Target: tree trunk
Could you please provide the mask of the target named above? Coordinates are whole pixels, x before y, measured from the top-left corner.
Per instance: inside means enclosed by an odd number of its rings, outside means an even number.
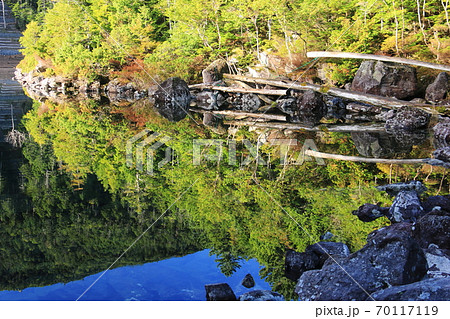
[[[7,27],[6,20],[5,9],[5,5],[4,0],[1,0],[2,6],[3,23],[5,30]]]
[[[356,162],[373,163],[396,164],[425,164],[425,159],[387,159],[373,158],[369,158],[354,156],[350,156],[334,154],[326,153],[310,150],[306,150],[304,155],[321,158],[337,160],[340,160]]]
[[[399,63],[412,65],[441,70],[446,71],[450,71],[450,66],[440,64],[424,62],[416,60],[395,57],[391,57],[379,55],[367,54],[363,54],[347,52],[335,52],[317,51],[307,52],[307,57],[312,58],[320,57],[331,58],[345,58],[364,59],[381,61]]]

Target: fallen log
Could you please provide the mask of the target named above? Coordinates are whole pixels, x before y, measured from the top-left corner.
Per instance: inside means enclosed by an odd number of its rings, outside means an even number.
[[[192,108],[188,110],[197,113],[203,113],[201,114],[210,113],[219,115],[223,115],[233,117],[250,117],[264,119],[268,120],[283,121],[287,121],[286,116],[282,115],[269,114],[263,113],[254,113],[241,111],[223,110],[214,111]]]
[[[318,85],[306,83],[298,83],[291,81],[285,81],[264,79],[249,77],[238,75],[224,74],[225,78],[238,80],[253,83],[272,85],[272,86],[288,88],[298,90],[313,90],[317,92],[360,102],[391,109],[397,109],[403,106],[410,106],[419,108],[430,114],[441,114],[438,112],[429,106],[429,105],[399,100],[398,99],[363,93],[336,88],[330,88]]]
[[[196,84],[194,85],[190,85],[189,88],[192,89],[207,89],[231,93],[247,93],[247,94],[251,93],[260,95],[275,95],[280,96],[285,95],[287,90],[268,90],[264,89],[242,88],[230,87],[218,86],[214,86],[206,84]]]
[[[450,66],[446,65],[424,62],[418,60],[408,59],[396,57],[391,57],[379,55],[367,54],[354,53],[346,52],[338,52],[316,51],[307,52],[307,57],[312,58],[323,58],[321,57],[330,58],[345,58],[360,59],[373,60],[406,64],[447,71],[450,71]]]
[[[328,125],[310,126],[299,124],[292,123],[272,122],[268,122],[260,123],[262,122],[242,121],[224,121],[224,125],[239,126],[249,126],[272,129],[278,129],[285,130],[283,129],[300,130],[314,132],[324,131],[327,132],[340,132],[344,133],[355,132],[371,132],[369,133],[385,132],[384,126],[375,124],[369,125]]]
[[[427,159],[390,159],[370,158],[354,156],[339,155],[335,154],[328,153],[324,153],[312,150],[306,150],[304,155],[320,158],[327,159],[340,160],[356,162],[374,163],[393,164],[425,164]]]

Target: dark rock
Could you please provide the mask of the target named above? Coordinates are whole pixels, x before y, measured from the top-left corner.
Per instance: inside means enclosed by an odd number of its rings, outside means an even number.
[[[450,119],[443,119],[437,124],[433,127],[434,135],[435,139],[437,143],[436,148],[447,147],[445,146],[450,146]]]
[[[206,295],[206,300],[209,301],[235,301],[237,300],[235,295],[231,288],[228,284],[224,283],[219,283],[221,284],[215,284],[205,285]]]
[[[329,240],[333,238],[334,237],[336,236],[330,232],[326,232],[326,233],[320,236],[320,240]]]
[[[400,191],[396,196],[389,210],[390,218],[391,222],[399,223],[405,221],[414,222],[423,215],[424,211],[417,193],[416,190],[409,190],[407,191]]]
[[[378,218],[385,216],[389,218],[390,217],[389,208],[390,207],[381,207],[377,205],[367,203],[361,206],[355,211],[352,212],[352,214],[357,216],[361,221],[366,222],[370,222]]]
[[[300,253],[292,250],[287,250],[285,256],[285,276],[289,279],[295,281],[306,271],[320,268],[320,260],[317,254],[310,252],[307,253],[305,252]]]
[[[408,284],[420,280],[426,275],[427,267],[426,261],[423,251],[411,236],[411,225],[406,223],[400,223],[375,231],[368,236],[367,244],[360,250],[347,257],[335,257],[336,262],[330,258],[325,263],[322,269],[304,272],[300,278],[295,290],[301,300],[366,300],[369,294],[388,287]]]
[[[422,204],[422,206],[424,209],[424,213],[427,214],[429,213],[435,208],[448,212],[450,212],[450,195],[447,195],[443,196],[439,195],[437,196],[431,196],[426,199]]]
[[[450,300],[450,280],[443,278],[432,278],[402,286],[390,287],[376,292],[372,294],[372,298],[368,298],[367,300],[375,299],[377,301],[446,301]]]
[[[450,278],[450,257],[442,250],[435,244],[431,244],[425,251],[425,255],[427,260],[428,268],[427,274],[429,278]]]
[[[187,114],[191,99],[191,95],[187,83],[180,78],[172,77],[160,84],[159,89],[155,93],[153,97],[155,102],[155,107],[161,115],[171,121],[179,121],[185,118]]]
[[[204,113],[203,116],[203,123],[205,126],[212,127],[216,127],[218,123],[218,118],[212,113]]]
[[[244,111],[249,112],[253,112],[259,109],[261,105],[261,101],[257,95],[253,94],[244,94],[236,93],[234,99],[232,103],[235,109]]]
[[[319,259],[318,267],[316,268],[321,268],[325,262],[330,256],[336,257],[345,257],[349,256],[350,252],[349,248],[344,243],[334,242],[319,242],[314,244],[307,247],[305,251],[306,254],[313,253],[317,255]]]
[[[208,110],[218,110],[218,105],[217,100],[218,92],[210,91],[212,90],[204,90],[194,95],[194,97],[197,107]]]
[[[251,288],[255,286],[255,283],[254,279],[251,274],[247,274],[243,279],[241,283],[241,285],[247,288]]]
[[[385,128],[387,132],[395,130],[410,130],[423,129],[427,128],[431,115],[423,110],[411,107],[404,106],[395,112],[393,117],[386,120]]]
[[[388,158],[396,154],[409,153],[413,147],[410,145],[400,145],[396,142],[395,138],[390,135],[386,133],[378,133],[356,132],[352,132],[351,135],[352,139],[359,154],[365,157],[382,158]]]
[[[426,90],[425,99],[428,101],[433,102],[437,102],[445,99],[447,94],[450,89],[450,76],[445,72],[441,72],[436,78],[434,82],[429,85]]]
[[[297,98],[297,103],[292,116],[290,118],[290,122],[295,122],[311,124],[317,124],[327,113],[327,107],[322,98],[321,94],[311,90],[307,90],[301,97],[302,98]]]
[[[211,63],[207,68],[202,71],[203,83],[207,84],[211,84],[217,81],[221,80],[224,73],[229,73],[229,70],[228,65],[226,61],[222,59],[220,59]]]
[[[443,147],[436,150],[433,153],[434,158],[441,161],[448,163],[450,163],[450,146],[446,146],[448,147]]]
[[[361,113],[372,114],[381,114],[383,110],[381,107],[369,105],[367,104],[353,102],[346,105],[346,109],[351,112]]]
[[[377,186],[376,189],[387,192],[390,196],[396,196],[402,191],[414,191],[419,195],[420,195],[426,191],[428,189],[419,181],[411,181],[408,183],[397,183],[380,186]]]
[[[421,247],[426,248],[431,244],[435,244],[440,248],[446,250],[450,250],[450,215],[449,211],[442,209],[438,206],[430,212],[422,217],[416,222],[413,233],[414,237],[421,246]]]
[[[277,100],[277,107],[284,113],[292,117],[296,108],[297,102],[297,98],[288,96],[284,97],[283,97]]]
[[[272,291],[266,290],[257,290],[249,292],[243,294],[239,297],[239,301],[285,301],[284,297],[280,294]]]
[[[364,61],[359,68],[352,82],[352,90],[360,92],[390,97],[394,97],[400,99],[406,99],[414,97],[418,88],[416,69],[410,66],[396,64],[378,61]]]

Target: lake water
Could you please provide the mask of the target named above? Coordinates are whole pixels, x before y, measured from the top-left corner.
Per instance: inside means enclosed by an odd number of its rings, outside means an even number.
[[[429,158],[435,146],[429,131],[400,135],[381,132],[332,133],[326,130],[316,132],[238,128],[232,127],[228,131],[212,130],[199,124],[203,120],[197,113],[175,124],[159,116],[146,99],[134,103],[86,98],[30,101],[12,79],[13,68],[3,68],[0,84],[0,123],[2,134],[0,147],[0,300],[76,300],[95,282],[80,300],[205,300],[204,284],[227,282],[238,296],[248,290],[239,283],[248,272],[256,281],[255,289],[271,289],[284,295],[286,299],[296,299],[294,292],[295,283],[284,276],[284,256],[286,249],[303,250],[327,232],[334,234],[332,240],[345,242],[354,251],[362,247],[369,232],[388,223],[386,219],[363,223],[350,213],[364,203],[391,204],[392,198],[376,190],[373,186],[414,179],[421,180],[428,188],[427,195],[448,194],[449,184],[445,169],[424,164],[400,165],[385,163],[373,164],[331,160],[319,161],[309,158],[299,158],[303,144],[327,153],[355,156],[386,158]],[[21,147],[13,147],[4,139],[13,128],[25,134],[26,139]],[[284,154],[277,140],[296,141]],[[4,51],[3,60],[12,63],[11,52]],[[197,164],[195,154],[201,157]]]

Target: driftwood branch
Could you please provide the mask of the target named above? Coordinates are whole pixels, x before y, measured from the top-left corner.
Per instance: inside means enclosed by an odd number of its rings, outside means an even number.
[[[264,119],[268,120],[281,121],[287,121],[286,116],[282,115],[278,115],[261,113],[254,113],[239,111],[224,110],[220,111],[212,111],[200,109],[191,108],[190,111],[203,114],[208,113],[233,117],[248,117]]]
[[[320,152],[311,150],[306,150],[304,155],[321,158],[337,160],[340,160],[356,162],[374,163],[395,164],[425,164],[427,159],[391,159],[369,158],[353,156],[340,155]]]
[[[285,95],[287,90],[268,90],[264,89],[242,88],[230,87],[218,86],[214,86],[206,84],[195,84],[197,85],[192,85],[188,87],[191,89],[210,89],[212,90],[233,93],[252,93],[260,95],[260,94],[265,95],[275,95],[280,96]]]
[[[298,83],[291,81],[286,81],[255,78],[238,75],[224,74],[224,78],[239,80],[254,83],[271,85],[277,87],[281,87],[299,90],[313,90],[317,92],[324,93],[334,96],[378,106],[379,106],[391,109],[397,109],[403,106],[410,106],[419,108],[431,114],[440,114],[437,111],[429,107],[429,105],[398,100],[394,98],[384,97],[375,95],[335,88],[330,88],[313,84],[305,83]]]
[[[308,58],[314,58],[322,57],[329,58],[344,58],[363,59],[390,62],[406,64],[447,71],[450,71],[450,66],[446,65],[424,62],[416,60],[395,57],[391,57],[379,55],[368,54],[364,54],[345,52],[338,52],[316,51],[306,53]]]
[[[371,132],[369,133],[383,132],[385,131],[384,126],[375,124],[371,125],[330,125],[310,126],[292,123],[272,122],[264,122],[266,123],[247,121],[224,121],[224,125],[241,126],[250,126],[264,128],[274,129],[278,129],[285,130],[283,129],[301,130],[315,132],[321,131],[332,132]]]

